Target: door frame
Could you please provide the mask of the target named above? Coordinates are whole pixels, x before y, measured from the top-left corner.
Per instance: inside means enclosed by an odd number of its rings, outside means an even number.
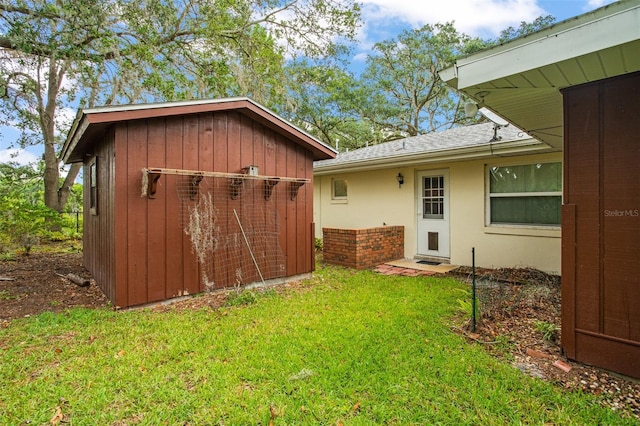
[[[440,168],[442,169],[417,170],[415,182],[416,207],[415,211],[416,217],[416,258],[432,259],[431,258],[448,263],[450,259],[451,252],[450,209],[450,168]],[[423,219],[422,215],[423,211],[423,186],[424,178],[430,176],[443,176],[444,188],[443,218],[441,223],[437,223],[438,219]],[[433,220],[434,230],[440,234],[444,234],[445,238],[438,237],[440,253],[434,251],[424,250],[421,244],[421,236],[428,232],[428,228],[425,229],[427,221]]]

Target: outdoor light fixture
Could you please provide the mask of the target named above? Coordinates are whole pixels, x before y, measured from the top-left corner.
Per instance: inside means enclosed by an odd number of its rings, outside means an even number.
[[[479,99],[478,103],[472,100],[465,103],[464,108],[465,116],[468,118],[474,118],[479,110],[480,106],[484,106],[485,101],[484,97],[491,93],[487,91],[480,91],[475,94],[475,99]]]
[[[396,178],[399,184],[399,189],[404,183],[404,177],[400,171],[396,177]]]
[[[478,107],[476,103],[472,102],[467,102],[464,106],[465,116],[468,118],[474,118],[476,115],[478,111]]]

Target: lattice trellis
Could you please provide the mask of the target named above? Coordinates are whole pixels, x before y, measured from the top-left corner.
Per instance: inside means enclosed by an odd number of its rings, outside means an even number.
[[[280,221],[278,213],[278,203],[295,198],[299,188],[310,180],[269,176],[161,169],[143,169],[143,194],[151,198],[155,197],[155,186],[162,174],[177,174],[176,189],[180,207],[178,223],[190,239],[192,248],[199,262],[202,280],[208,289],[246,284],[284,276],[286,272],[286,259],[280,244]]]

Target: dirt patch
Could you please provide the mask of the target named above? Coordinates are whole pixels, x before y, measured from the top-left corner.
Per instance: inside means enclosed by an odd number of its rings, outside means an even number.
[[[640,419],[640,381],[584,364],[570,361],[563,356],[560,345],[561,301],[560,277],[529,269],[480,269],[476,271],[477,297],[480,304],[480,317],[476,325],[476,333],[472,332],[470,321],[465,322],[458,330],[470,339],[481,344],[491,353],[510,362],[515,367],[531,376],[552,382],[558,386],[571,390],[581,389],[585,392],[603,396],[605,405],[630,417]],[[459,278],[471,283],[471,268],[461,268],[454,273]]]
[[[9,320],[41,313],[46,311],[59,312],[74,307],[104,307],[108,305],[108,301],[97,285],[93,282],[87,287],[79,287],[60,275],[66,276],[69,272],[90,280],[90,274],[82,267],[82,254],[76,253],[55,254],[51,253],[34,253],[28,256],[18,255],[12,260],[0,261],[0,325],[7,324]]]
[[[583,364],[571,362],[562,356],[557,333],[547,340],[543,339],[541,322],[550,330],[549,325],[560,327],[560,278],[529,269],[477,270],[478,294],[484,315],[477,325],[476,333],[471,333],[468,322],[456,329],[468,338],[483,345],[489,352],[510,362],[526,374],[551,382],[566,389],[581,389],[587,392],[604,396],[603,403],[627,416],[640,419],[640,381],[618,375]],[[58,312],[74,307],[100,308],[108,306],[108,300],[93,281],[89,287],[79,287],[61,276],[73,273],[89,279],[91,275],[83,269],[81,253],[34,253],[29,256],[18,256],[13,260],[0,261],[0,326],[6,326],[10,320],[49,311]],[[165,305],[157,305],[152,308],[159,311],[208,307],[216,308],[226,303],[230,292],[215,292]],[[308,289],[297,281],[267,289],[258,289],[254,291],[275,291],[279,293]],[[469,281],[470,270],[463,268],[456,271],[457,278]],[[565,365],[571,368],[568,372],[561,369]],[[558,360],[564,364],[553,366]]]

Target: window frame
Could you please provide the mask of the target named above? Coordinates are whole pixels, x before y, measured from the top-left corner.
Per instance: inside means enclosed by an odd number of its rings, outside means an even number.
[[[492,199],[503,198],[545,197],[557,197],[562,205],[563,187],[563,163],[559,160],[545,160],[547,161],[519,162],[514,163],[506,162],[489,164],[485,164],[485,226],[488,228],[515,228],[526,229],[559,230],[561,227],[561,218],[557,224],[527,223],[492,222],[491,208],[491,204]],[[538,164],[560,164],[561,171],[560,176],[560,190],[556,191],[516,192],[501,192],[491,193],[491,169],[497,167],[506,167],[533,166]]]
[[[334,202],[343,203],[347,201],[348,197],[348,182],[346,178],[331,178],[331,200]],[[336,195],[336,182],[344,182],[344,189],[345,195]]]
[[[87,164],[88,178],[88,201],[90,213],[92,215],[98,215],[98,172],[98,165],[97,156],[95,156],[89,160]]]

